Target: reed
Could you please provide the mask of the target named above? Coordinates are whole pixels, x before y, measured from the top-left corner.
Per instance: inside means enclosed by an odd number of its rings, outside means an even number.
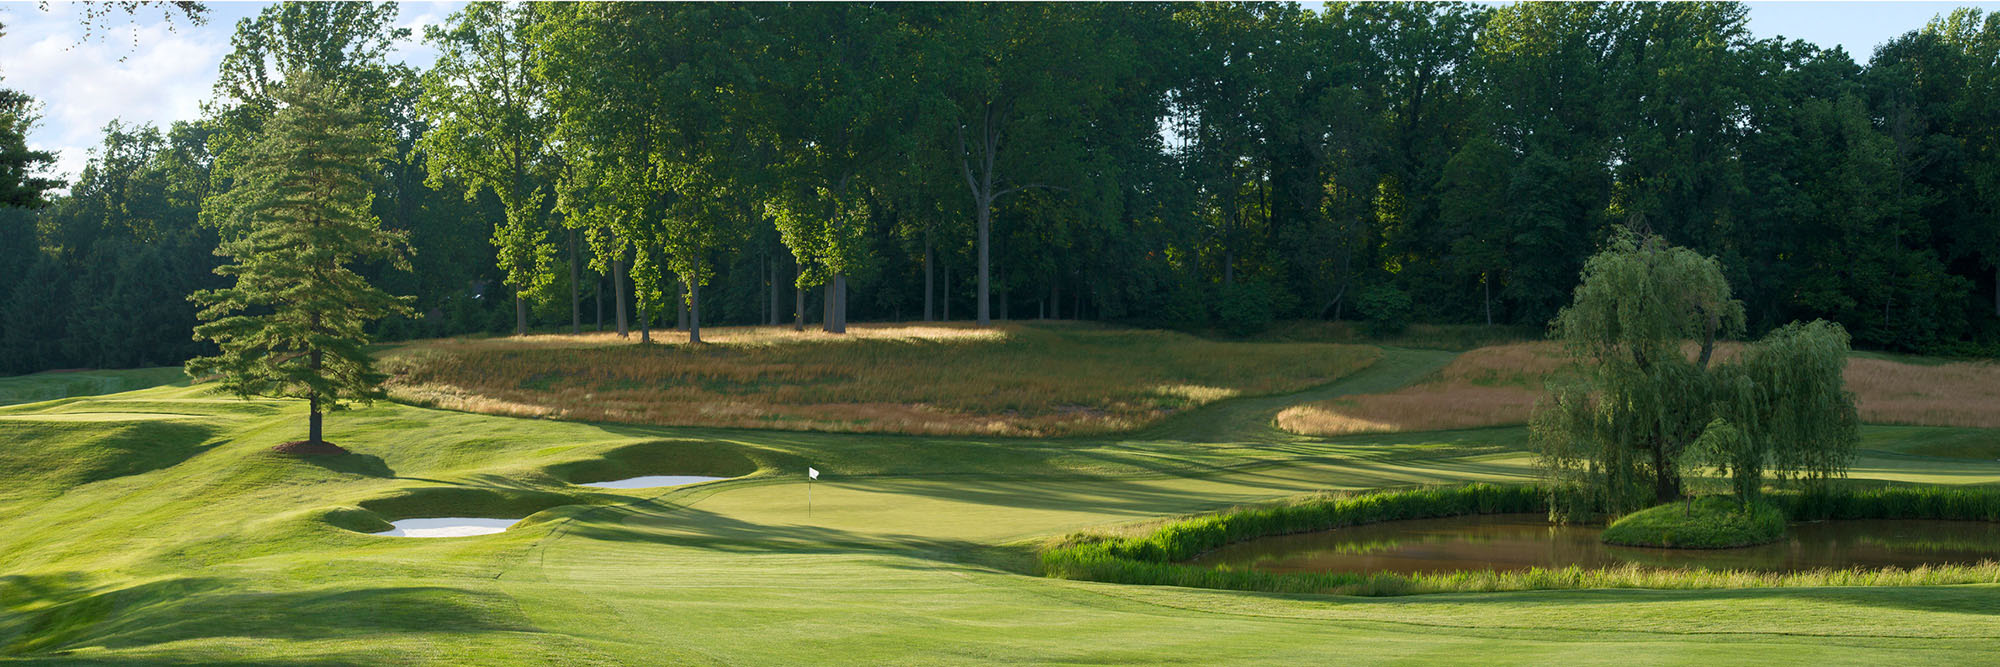
[[[1049,543],[1040,553],[1041,572],[1050,577],[1126,584],[1159,585],[1302,594],[1393,596],[1437,593],[1616,588],[1675,589],[1782,588],[1828,586],[1906,586],[2000,583],[2000,564],[1990,560],[1971,565],[1830,569],[1786,573],[1690,568],[1655,568],[1629,564],[1610,568],[1535,568],[1517,571],[1462,571],[1416,574],[1344,572],[1280,573],[1188,565],[1179,562],[1227,544],[1273,535],[1317,531],[1381,521],[1493,513],[1546,511],[1548,494],[1542,487],[1472,484],[1467,486],[1353,494],[1319,494],[1274,505],[1248,507],[1170,521],[1137,535],[1072,534]],[[2000,488],[1888,487],[1875,489],[1832,489],[1817,493],[1781,492],[1766,496],[1792,518],[1896,518],[2000,520]]]

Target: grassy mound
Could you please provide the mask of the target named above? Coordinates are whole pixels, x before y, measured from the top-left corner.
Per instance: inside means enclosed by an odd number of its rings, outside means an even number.
[[[1770,503],[1760,501],[1743,508],[1733,497],[1707,496],[1685,503],[1672,503],[1651,508],[1622,517],[1607,527],[1601,536],[1606,543],[1628,546],[1683,548],[1733,548],[1773,542],[1783,536],[1787,524],[1784,512]]]
[[[946,325],[856,325],[840,336],[780,327],[731,327],[704,331],[705,346],[688,346],[666,331],[657,335],[660,344],[642,345],[608,334],[418,341],[384,355],[384,368],[395,374],[388,391],[400,402],[479,413],[629,423],[882,433],[1059,436],[1122,431],[1150,424],[1176,412],[1234,397],[1291,393],[1331,382],[1372,364],[1382,355],[1377,348],[1336,344],[1216,342],[1180,333],[1074,324],[1006,324],[988,330]]]

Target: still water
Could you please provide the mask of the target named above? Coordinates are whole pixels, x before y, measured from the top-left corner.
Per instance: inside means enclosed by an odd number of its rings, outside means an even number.
[[[1542,514],[1509,514],[1385,522],[1321,532],[1263,538],[1227,546],[1190,560],[1191,564],[1281,573],[1321,571],[1418,573],[1469,570],[1523,570],[1533,567],[1612,567],[1627,564],[1668,568],[1736,569],[1781,572],[1831,568],[1969,564],[2000,559],[2000,523],[1904,520],[1852,520],[1792,524],[1785,539],[1766,545],[1733,549],[1707,550],[1621,547],[1599,542],[1600,526],[1552,526]]]

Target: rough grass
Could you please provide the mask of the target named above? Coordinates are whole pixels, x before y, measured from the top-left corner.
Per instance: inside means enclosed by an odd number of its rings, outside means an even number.
[[[1602,533],[1602,540],[1613,545],[1705,549],[1740,547],[1767,543],[1782,538],[1786,528],[1786,515],[1778,507],[1767,502],[1755,502],[1746,507],[1730,496],[1705,496],[1691,501],[1665,504],[1629,514],[1612,522]]]
[[[1278,414],[1278,427],[1296,433],[1318,435],[1444,430],[1526,423],[1547,379],[1563,371],[1567,361],[1559,346],[1549,341],[1484,347],[1465,352],[1434,376],[1421,383],[1390,392],[1346,397],[1294,406]],[[1849,390],[1855,393],[1862,420],[1869,423],[1980,428],[2000,428],[2000,363],[1893,360],[1859,352],[1849,360],[1845,375]],[[1740,352],[1741,344],[1719,345],[1716,358],[1727,359]]]
[[[1133,429],[1179,411],[1231,397],[1291,392],[1330,382],[1372,363],[1380,354],[1373,348],[1347,345],[1213,342],[1178,333],[1078,326],[1009,326],[988,330],[951,326],[854,326],[844,337],[772,326],[705,330],[706,346],[677,343],[641,346],[608,334],[421,341],[386,352],[384,367],[394,374],[388,390],[399,401],[480,413],[648,424],[770,428],[793,430],[1040,436],[1089,434]],[[658,338],[680,340],[669,331]]]

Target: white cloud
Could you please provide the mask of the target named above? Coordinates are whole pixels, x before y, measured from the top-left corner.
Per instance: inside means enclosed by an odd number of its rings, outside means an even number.
[[[21,91],[40,101],[41,121],[29,137],[32,147],[59,151],[58,174],[71,180],[86,162],[88,149],[98,143],[100,129],[112,120],[166,127],[174,120],[196,118],[202,101],[208,98],[220,59],[228,49],[228,28],[190,26],[182,19],[173,31],[158,15],[138,15],[128,22],[113,19],[111,27],[87,39],[72,7],[54,3],[46,13],[32,4],[9,5],[0,15],[7,25],[7,35],[0,38],[0,84]]]
[[[164,129],[174,121],[198,118],[201,103],[210,99],[221,58],[230,51],[230,38],[239,19],[256,15],[267,3],[210,3],[207,25],[193,26],[183,17],[173,22],[173,30],[157,11],[144,8],[129,17],[114,13],[106,22],[110,26],[86,40],[77,8],[65,2],[50,2],[45,12],[38,3],[0,3],[0,22],[6,25],[6,34],[0,37],[0,86],[22,91],[41,102],[41,121],[28,138],[31,147],[59,152],[56,174],[71,181],[88,160],[87,151],[99,143],[101,129],[114,118],[133,125],[149,123]],[[463,1],[403,3],[397,25],[413,29],[412,39],[398,44],[391,59],[426,68],[435,60],[435,50],[421,43],[422,26],[438,23],[464,5]]]

